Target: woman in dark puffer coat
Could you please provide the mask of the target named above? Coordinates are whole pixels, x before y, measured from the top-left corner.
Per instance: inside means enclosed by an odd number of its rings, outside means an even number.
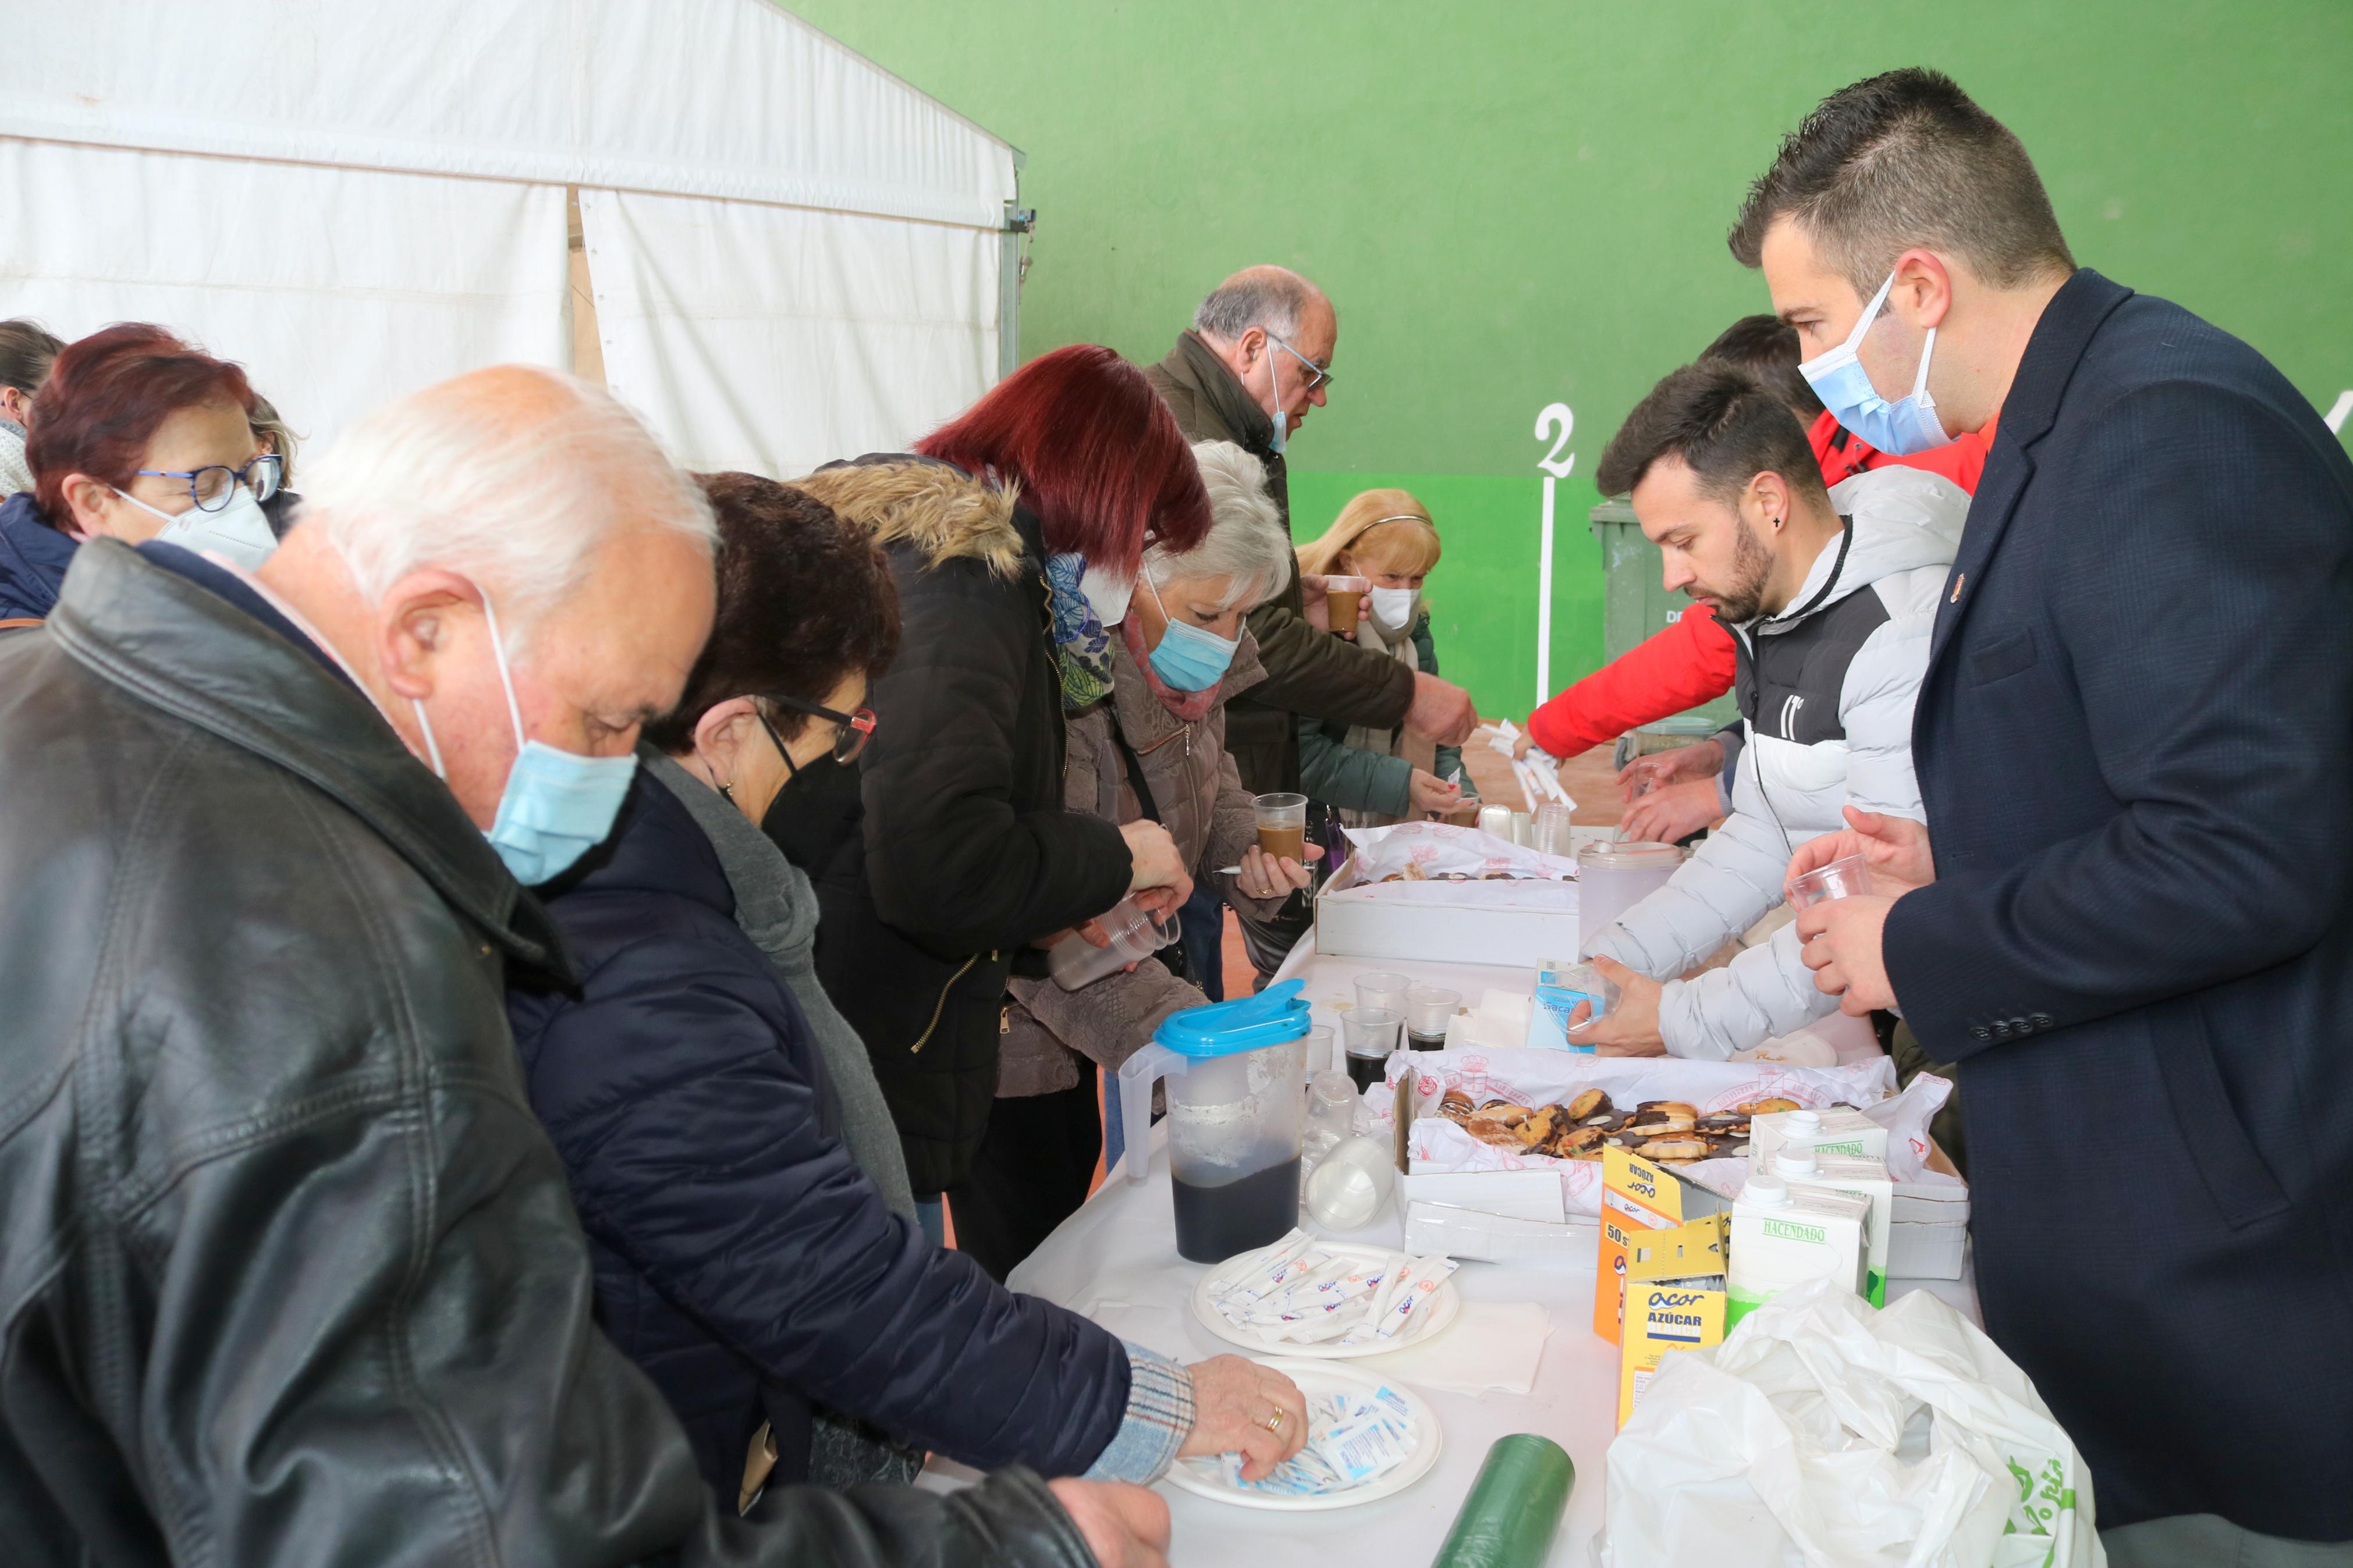
[[[1263,1429],[1279,1409],[1284,1433],[1303,1428],[1304,1412],[1288,1381],[1232,1356],[1185,1368],[1122,1342],[1073,1312],[997,1288],[968,1259],[933,1246],[860,1168],[890,1173],[896,1150],[878,1110],[866,1146],[842,1142],[843,1113],[876,1098],[854,1050],[831,1071],[817,1031],[842,1026],[813,987],[803,1001],[767,945],[786,942],[810,891],[757,827],[792,772],[823,755],[852,756],[875,721],[860,710],[870,673],[887,665],[898,637],[892,588],[879,553],[810,498],[749,475],[706,479],[721,524],[719,618],[676,714],[649,726],[638,773],[612,837],[543,894],[584,975],[578,994],[516,989],[508,1004],[533,1104],[561,1153],[591,1249],[600,1323],[664,1393],[686,1427],[707,1479],[727,1498],[810,1475],[813,1414],[819,1406],[984,1468],[1018,1462],[1048,1474],[1149,1481],[1180,1453],[1240,1449],[1268,1467],[1290,1448]]]
[[[863,1037],[898,1129],[919,1203],[962,1184],[987,1127],[997,1080],[1006,983],[1018,960],[1043,973],[1035,942],[1094,921],[1129,892],[1164,907],[1190,894],[1190,879],[1166,832],[1151,821],[1121,826],[1063,808],[1064,691],[1108,678],[1109,640],[1147,542],[1187,550],[1208,532],[1209,506],[1189,448],[1142,373],[1104,348],[1079,344],[1035,359],[908,454],[829,466],[797,482],[884,548],[900,596],[904,644],[873,690],[881,726],[858,767],[799,781],[788,816],[828,825],[814,833],[791,821],[776,832],[816,883],[823,908],[817,962],[826,990]],[[1058,625],[1093,626],[1078,644],[1056,641]],[[1072,1101],[1070,1120],[1092,1128],[1096,1110]]]

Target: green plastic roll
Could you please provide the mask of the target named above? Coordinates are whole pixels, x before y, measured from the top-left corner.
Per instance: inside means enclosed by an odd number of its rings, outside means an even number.
[[[1490,1447],[1479,1473],[1433,1563],[1433,1568],[1539,1568],[1548,1555],[1574,1484],[1574,1466],[1568,1455],[1556,1442],[1535,1434],[1515,1434],[1500,1438]]]

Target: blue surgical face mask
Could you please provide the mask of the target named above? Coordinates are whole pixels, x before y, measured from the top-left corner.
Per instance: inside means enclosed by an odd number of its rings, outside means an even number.
[[[1270,443],[1271,450],[1278,455],[1283,454],[1287,440],[1287,418],[1282,410],[1277,365],[1277,347],[1270,336],[1265,344],[1271,391],[1273,398],[1272,432]]]
[[[156,535],[157,541],[222,556],[248,573],[259,568],[275,551],[279,542],[259,501],[246,484],[232,484],[230,498],[219,510],[207,512],[194,507],[177,514],[166,513],[117,489],[115,492],[120,498],[164,521],[165,526]]]
[[[482,602],[492,650],[519,749],[487,837],[518,883],[533,887],[561,874],[608,835],[638,765],[634,753],[601,759],[565,752],[526,737],[491,604],[485,594]],[[412,700],[435,773],[447,778],[435,737],[422,704]]]
[[[1956,438],[1941,426],[1927,384],[1936,329],[1927,329],[1915,386],[1908,396],[1890,403],[1877,393],[1858,357],[1859,345],[1883,309],[1895,277],[1892,271],[1842,343],[1799,365],[1800,373],[1842,427],[1890,456],[1909,456],[1948,444]]]
[[[1169,616],[1156,588],[1146,578],[1146,585],[1160,606],[1165,626],[1159,644],[1150,652],[1149,662],[1153,669],[1168,687],[1182,691],[1201,691],[1217,684],[1227,671],[1239,645],[1239,639],[1228,640],[1199,627],[1177,621]]]

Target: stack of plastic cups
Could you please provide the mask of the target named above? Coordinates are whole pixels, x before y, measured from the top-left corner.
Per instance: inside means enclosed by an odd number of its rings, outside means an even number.
[[[1077,991],[1130,964],[1151,959],[1156,952],[1179,939],[1182,928],[1173,915],[1164,923],[1124,898],[1098,922],[1110,939],[1109,946],[1097,948],[1074,931],[1050,949],[1047,962],[1051,977],[1065,991]]]
[[[1546,802],[1538,805],[1534,817],[1534,847],[1540,853],[1561,858],[1574,857],[1570,806],[1558,802]]]
[[[1303,1142],[1302,1194],[1304,1200],[1306,1179],[1321,1158],[1354,1135],[1357,1089],[1344,1071],[1316,1072],[1308,1087],[1309,1108],[1307,1126]]]

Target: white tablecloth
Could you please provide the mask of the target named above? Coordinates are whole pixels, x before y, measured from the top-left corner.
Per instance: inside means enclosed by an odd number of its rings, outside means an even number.
[[[1557,1441],[1576,1463],[1577,1484],[1549,1562],[1557,1568],[1583,1567],[1602,1518],[1603,1455],[1615,1432],[1618,1350],[1591,1331],[1594,1268],[1588,1258],[1575,1266],[1464,1262],[1453,1279],[1466,1300],[1540,1302],[1553,1324],[1531,1394],[1465,1394],[1420,1387],[1442,1424],[1444,1448],[1433,1471],[1401,1495],[1358,1507],[1310,1514],[1286,1514],[1223,1504],[1162,1484],[1174,1518],[1173,1568],[1383,1567],[1427,1563],[1435,1554],[1492,1442],[1507,1434],[1532,1431]],[[1176,1252],[1170,1177],[1160,1130],[1155,1129],[1151,1167],[1142,1184],[1117,1172],[1010,1277],[1013,1288],[1071,1307],[1122,1336],[1188,1362],[1236,1350],[1193,1319],[1188,1300],[1206,1266],[1183,1261]],[[1346,999],[1354,974],[1381,963],[1319,959],[1303,944],[1282,973],[1301,974],[1318,1024],[1337,1022],[1331,1004]],[[1416,978],[1461,990],[1472,1003],[1489,985],[1530,989],[1529,971],[1488,966],[1397,963]],[[1975,1291],[1964,1281],[1890,1281],[1890,1294],[1929,1288],[1977,1321]],[[1401,1222],[1393,1201],[1371,1227],[1348,1237],[1394,1247],[1401,1242]],[[926,1484],[951,1486],[970,1473],[935,1460]]]

